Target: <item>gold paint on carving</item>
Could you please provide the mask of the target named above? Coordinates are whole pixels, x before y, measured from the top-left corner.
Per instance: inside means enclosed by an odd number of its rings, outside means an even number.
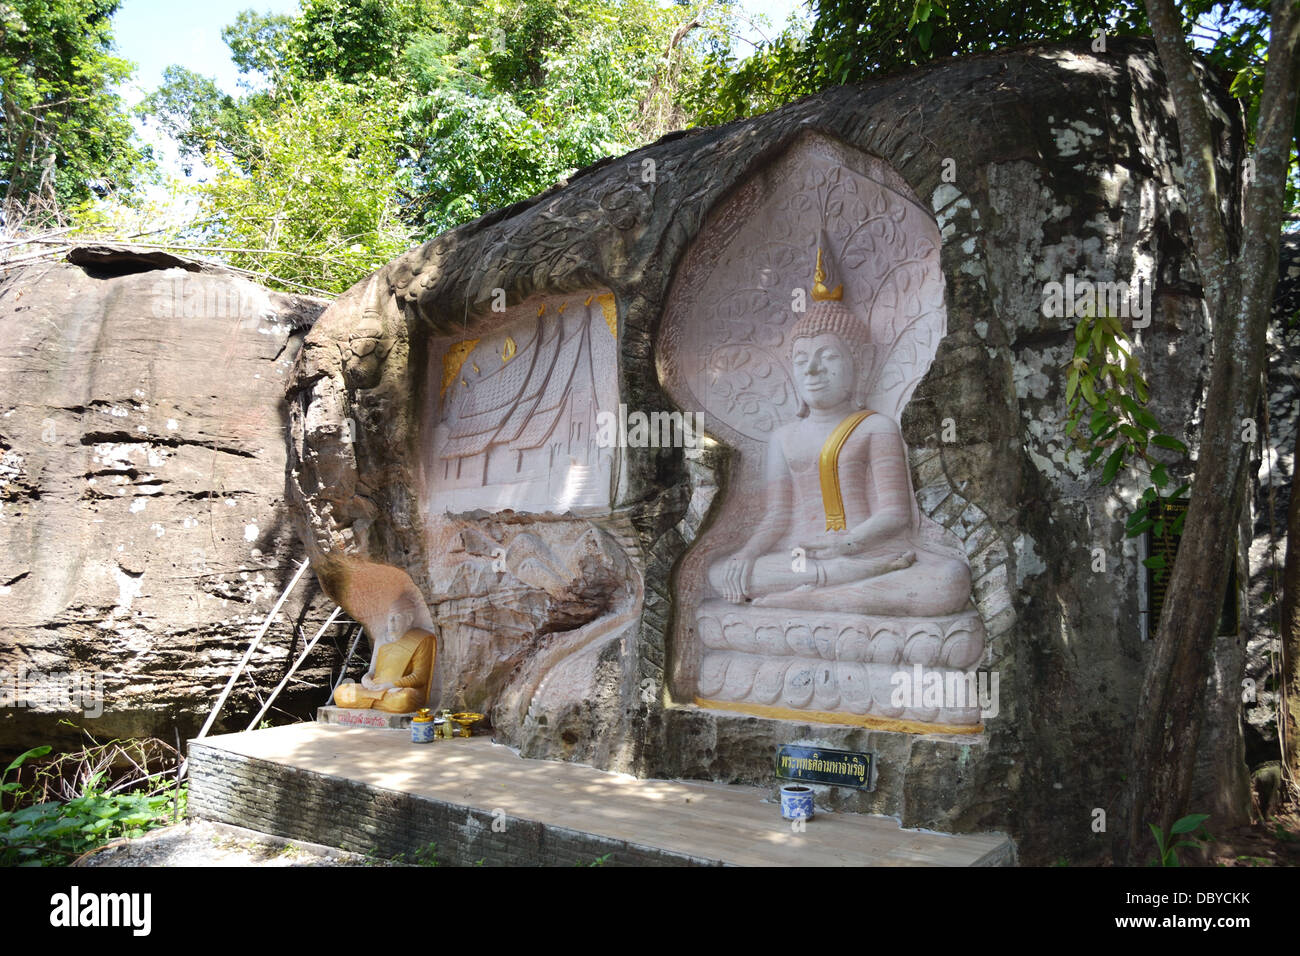
[[[824,443],[819,457],[819,471],[823,502],[826,519],[826,530],[847,530],[839,478],[838,465],[839,456],[844,444],[857,426],[875,412],[867,410],[852,413],[839,424]]]
[[[469,355],[481,340],[473,339],[454,344],[449,348],[443,359],[443,376],[440,391],[440,397],[444,396],[448,388],[459,376],[462,367]]]
[[[565,301],[557,308],[557,312],[561,314],[564,312],[567,307],[567,301]]]
[[[419,628],[412,628],[400,639],[380,646],[376,653],[374,680],[387,688],[382,691],[371,691],[358,683],[343,683],[335,690],[335,704],[345,709],[369,709],[392,713],[409,713],[426,700],[437,654],[437,638],[432,632]]]
[[[591,303],[595,295],[589,295],[584,302],[584,306],[590,306]]]
[[[984,725],[953,725],[861,715],[836,713],[823,711],[809,711],[765,705],[711,700],[696,697],[694,702],[697,706],[715,710],[728,710],[760,717],[784,720],[794,720],[817,723],[847,725],[894,732],[920,734],[976,734],[984,732]]]
[[[617,314],[615,298],[612,294],[605,294],[598,298],[607,325],[612,335],[617,339],[618,332],[617,321]]]
[[[480,370],[476,363],[471,363],[472,367],[475,372],[476,373],[480,373]]]
[[[538,318],[545,314],[546,306],[544,302],[543,304],[539,306],[538,313]]]
[[[501,356],[503,365],[509,362],[515,356],[517,349],[516,343],[511,336],[507,336],[504,345]]]
[[[832,291],[824,284],[827,276],[822,264],[822,251],[819,247],[817,257],[814,276],[814,286],[812,292],[813,299],[817,301],[840,301],[843,297],[843,285],[837,285]]]

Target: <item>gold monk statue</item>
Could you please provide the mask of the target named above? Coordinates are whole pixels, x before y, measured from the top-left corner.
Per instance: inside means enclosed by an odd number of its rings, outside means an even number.
[[[366,630],[375,646],[371,668],[358,683],[347,679],[335,690],[335,706],[351,709],[374,709],[392,713],[408,713],[429,705],[437,653],[437,639],[425,604],[416,586],[402,569],[348,555],[329,553],[316,560],[316,569],[324,591]]]
[[[371,672],[364,675],[360,684],[347,680],[340,684],[335,691],[335,704],[340,707],[354,709],[374,709],[392,713],[410,713],[426,705],[436,653],[436,637],[432,632],[419,628],[411,628],[401,637],[382,644],[377,648]]]
[[[942,617],[967,609],[970,598],[970,570],[966,563],[922,541],[905,448],[897,423],[865,407],[869,388],[869,330],[842,301],[843,286],[827,289],[819,250],[812,306],[797,322],[791,334],[793,380],[800,399],[799,417],[775,431],[766,454],[763,517],[745,544],[734,554],[709,568],[709,582],[727,601],[785,608],[910,617]]]

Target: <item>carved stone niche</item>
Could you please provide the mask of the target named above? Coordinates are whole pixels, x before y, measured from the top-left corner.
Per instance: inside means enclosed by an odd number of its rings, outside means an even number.
[[[497,738],[518,743],[530,716],[559,714],[594,697],[598,656],[634,621],[642,581],[615,536],[602,526],[610,512],[620,463],[618,449],[603,441],[597,420],[618,410],[618,328],[613,296],[602,288],[571,294],[532,297],[500,314],[472,317],[465,334],[433,340],[428,349],[429,402],[422,414],[419,448],[420,509],[433,614],[443,636],[439,665],[445,705],[490,713]]]
[[[931,364],[946,328],[940,236],[933,216],[885,161],[817,135],[807,135],[773,164],[747,181],[712,213],[678,270],[659,331],[658,364],[664,388],[685,411],[703,411],[706,431],[735,450],[708,525],[677,570],[670,689],[676,701],[769,717],[915,732],[971,733],[981,730],[974,669],[985,647],[985,627],[970,597],[970,568],[960,541],[919,510],[899,421],[902,411]]]
[[[609,511],[616,450],[598,443],[597,415],[618,409],[617,325],[612,294],[593,292],[580,295],[537,298],[507,311],[498,325],[469,337],[443,339],[431,344],[427,382],[439,383],[434,405],[425,419],[422,462],[425,466],[423,501],[426,511],[463,512],[478,509],[495,512],[508,509],[538,513],[599,513]]]

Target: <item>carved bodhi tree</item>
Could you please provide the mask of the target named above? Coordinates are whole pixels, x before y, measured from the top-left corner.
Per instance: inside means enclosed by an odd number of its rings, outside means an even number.
[[[958,541],[919,512],[898,417],[934,356],[946,326],[935,221],[885,163],[814,137],[725,204],[694,245],[672,295],[661,341],[661,366],[669,393],[686,409],[702,407],[722,438],[738,450],[716,520],[682,565],[674,691],[704,706],[782,717],[910,730],[978,730],[980,713],[966,677],[984,650],[984,627],[971,602],[970,568]],[[806,284],[816,260],[810,305],[801,314],[791,290]],[[912,694],[917,685],[939,689],[937,696]]]

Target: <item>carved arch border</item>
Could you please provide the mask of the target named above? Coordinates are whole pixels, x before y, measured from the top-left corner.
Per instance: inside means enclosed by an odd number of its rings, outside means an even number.
[[[869,132],[862,141],[826,125],[805,123],[749,165],[702,216],[697,231],[683,243],[670,280],[665,285],[662,310],[647,335],[656,346],[656,384],[667,398],[657,347],[680,273],[697,242],[708,233],[716,218],[756,176],[797,149],[811,137],[821,137],[838,146],[879,160],[911,190],[916,203],[924,207],[925,187],[929,186],[930,207],[940,234],[939,263],[944,280],[944,307],[950,319],[954,314],[951,279],[961,262],[981,276],[986,273],[979,252],[960,249],[978,230],[962,231],[954,220],[973,209],[969,197],[945,178],[946,163],[930,141],[912,129],[898,135],[901,124],[888,125],[870,116],[854,126],[853,132]],[[972,597],[988,632],[984,654],[975,667],[984,670],[996,667],[1002,656],[1003,637],[1014,628],[1017,620],[1009,575],[1012,567],[1008,545],[985,509],[965,494],[968,482],[953,479],[938,429],[908,442],[910,469],[920,512],[956,536],[972,568]],[[694,697],[695,674],[683,667],[687,625],[680,599],[679,575],[688,557],[719,513],[719,492],[725,493],[731,448],[721,444],[720,452],[685,463],[690,492],[685,514],[676,527],[683,543],[675,558],[668,583],[672,611],[664,625],[662,698],[670,706],[689,705]],[[937,373],[933,365],[921,378],[917,389]],[[938,349],[954,330],[951,323]]]

